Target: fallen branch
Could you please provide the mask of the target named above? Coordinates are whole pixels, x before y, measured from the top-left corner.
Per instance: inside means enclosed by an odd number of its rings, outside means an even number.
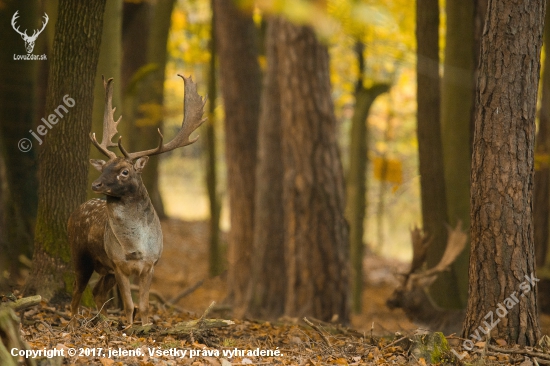
[[[226,327],[235,323],[233,321],[221,319],[207,319],[206,317],[214,307],[216,301],[213,301],[199,319],[178,323],[173,327],[162,332],[161,335],[170,335],[187,336],[194,338],[205,340],[210,329]]]
[[[175,304],[180,300],[191,294],[200,287],[201,287],[204,282],[204,278],[191,286],[187,288],[180,293],[173,297],[172,299],[168,300],[167,304],[171,305]]]
[[[12,357],[11,353],[7,350],[18,349],[25,350],[29,349],[25,342],[19,337],[19,320],[11,306],[1,306],[0,311],[0,364],[6,366],[14,366],[18,365],[17,361],[17,357]],[[34,366],[35,363],[33,358],[24,358],[25,365]]]
[[[545,360],[550,361],[550,355],[538,352],[526,350],[526,349],[520,350],[522,349],[504,349],[491,345],[487,346],[492,350],[496,352],[503,353],[511,354],[526,355],[533,357],[537,357],[537,358]]]
[[[21,298],[19,299],[14,302],[7,302],[3,303],[0,305],[0,309],[3,308],[10,308],[17,312],[36,305],[40,304],[40,303],[42,299],[40,295],[34,295],[36,296],[32,296]]]

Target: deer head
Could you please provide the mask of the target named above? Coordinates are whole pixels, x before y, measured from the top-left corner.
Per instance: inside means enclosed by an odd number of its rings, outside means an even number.
[[[20,34],[25,43],[25,46],[27,53],[32,53],[35,45],[35,42],[38,36],[45,28],[47,24],[49,19],[46,13],[44,15],[44,21],[40,30],[34,30],[32,35],[30,36],[27,35],[27,29],[23,32],[19,31],[19,27],[16,24],[16,20],[19,16],[17,10],[12,18],[11,22],[12,28],[19,34]]]
[[[178,74],[184,80],[184,117],[181,128],[177,134],[170,142],[163,144],[163,135],[158,129],[159,143],[156,148],[138,152],[128,153],[122,144],[122,137],[118,138],[118,143],[113,143],[112,139],[117,132],[117,126],[121,118],[114,120],[114,113],[116,109],[112,107],[112,78],[107,81],[103,79],[105,91],[105,104],[102,142],[98,143],[95,133],[90,133],[90,138],[95,147],[110,159],[106,162],[102,160],[90,160],[91,164],[103,174],[91,185],[94,192],[101,193],[111,196],[119,197],[136,190],[138,183],[135,179],[136,175],[141,173],[147,162],[149,156],[161,154],[194,143],[198,138],[189,139],[190,134],[200,126],[206,119],[202,118],[203,110],[206,100],[199,96],[196,89],[196,85],[191,78],[186,78]],[[107,148],[116,146],[122,151],[123,157],[119,157]]]

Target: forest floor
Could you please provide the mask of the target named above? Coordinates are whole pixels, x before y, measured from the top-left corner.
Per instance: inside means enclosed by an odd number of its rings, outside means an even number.
[[[478,342],[474,351],[465,354],[458,346],[463,340],[451,334],[440,340],[436,334],[423,331],[409,321],[401,310],[389,310],[384,303],[398,284],[395,274],[406,271],[408,264],[371,255],[367,256],[365,266],[367,270],[362,315],[353,315],[350,328],[310,319],[314,327],[309,326],[301,319],[284,318],[274,322],[250,319],[238,320],[232,318],[231,309],[223,304],[226,294],[225,275],[208,278],[208,226],[206,222],[186,222],[178,220],[167,220],[162,223],[164,235],[164,253],[156,268],[152,288],[152,312],[154,324],[152,328],[143,329],[139,327],[124,330],[119,322],[121,318],[120,311],[112,310],[108,319],[100,319],[84,309],[80,325],[75,329],[71,327],[68,307],[54,307],[44,302],[19,314],[23,322],[21,332],[30,350],[60,349],[64,357],[36,358],[38,365],[137,365],[141,366],[164,365],[356,365],[429,364],[431,356],[435,364],[492,365],[519,365],[524,366],[550,364],[550,355],[541,350],[528,348],[510,348],[500,342],[493,345]],[[543,334],[550,334],[550,316],[541,316]],[[195,289],[171,306],[169,301],[180,296],[190,288]],[[209,320],[200,321],[202,316],[206,319],[219,319],[208,329]],[[209,308],[213,300],[218,304]],[[193,325],[190,332],[185,326]]]

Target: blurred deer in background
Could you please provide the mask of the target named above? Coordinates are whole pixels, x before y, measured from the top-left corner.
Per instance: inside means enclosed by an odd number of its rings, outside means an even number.
[[[447,244],[445,251],[439,263],[434,267],[427,270],[422,270],[431,241],[420,229],[414,228],[411,232],[411,236],[413,248],[413,258],[409,272],[403,275],[402,281],[387,301],[387,305],[390,309],[401,308],[410,320],[431,330],[441,331],[447,334],[460,331],[465,314],[465,310],[452,310],[442,309],[433,303],[428,293],[428,289],[441,272],[447,271],[466,246],[467,236],[461,229],[460,221],[455,229],[449,229]]]
[[[163,144],[163,136],[159,130],[160,141],[157,148],[129,154],[122,145],[120,136],[117,144],[110,141],[117,132],[117,125],[121,119],[114,120],[112,104],[112,79],[103,79],[105,91],[105,104],[102,143],[98,143],[94,134],[90,134],[90,139],[100,152],[107,156],[109,161],[90,159],[91,164],[101,173],[100,177],[92,183],[92,190],[97,193],[106,195],[106,200],[92,199],[81,205],[70,217],[68,223],[68,233],[72,259],[75,272],[75,282],[71,307],[73,318],[77,313],[82,294],[94,270],[101,276],[93,290],[94,299],[98,308],[105,314],[103,306],[107,299],[107,293],[117,282],[121,294],[128,326],[132,324],[134,308],[130,286],[130,276],[135,275],[139,283],[139,308],[142,324],[148,324],[149,293],[154,267],[161,255],[163,247],[163,239],[160,222],[141,179],[141,174],[150,156],[170,151],[194,143],[199,137],[190,140],[188,136],[205,121],[202,117],[206,100],[199,96],[192,79],[178,75],[184,80],[184,117],[181,129],[170,142]],[[117,146],[124,156],[118,157],[107,148]]]

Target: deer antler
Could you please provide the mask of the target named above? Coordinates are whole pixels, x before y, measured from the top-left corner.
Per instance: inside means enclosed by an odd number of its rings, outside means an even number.
[[[12,28],[19,34],[23,37],[27,38],[29,36],[26,34],[26,30],[23,32],[19,31],[19,26],[16,26],[16,19],[19,18],[18,11],[18,9],[13,16],[11,22]]]
[[[202,118],[204,106],[206,102],[206,98],[203,99],[197,92],[197,87],[191,77],[187,78],[178,74],[184,81],[184,117],[181,128],[176,136],[172,140],[163,145],[163,136],[159,128],[159,145],[155,148],[140,152],[128,153],[121,144],[121,139],[119,139],[118,144],[120,150],[128,160],[133,160],[145,156],[150,156],[159,154],[173,150],[180,147],[186,146],[195,142],[198,138],[189,139],[190,134],[200,126],[207,118]]]
[[[462,222],[459,220],[455,228],[448,227],[448,237],[446,249],[439,263],[434,267],[422,272],[410,275],[414,276],[416,281],[422,281],[425,286],[429,286],[436,279],[438,274],[447,270],[462,252],[466,246],[467,240],[467,234],[462,231]]]
[[[102,74],[102,78],[105,90],[105,104],[103,124],[103,135],[101,144],[98,143],[95,136],[95,133],[90,133],[89,137],[98,150],[111,159],[116,158],[116,154],[107,148],[117,146],[117,144],[110,141],[117,132],[117,126],[120,121],[121,115],[117,121],[114,121],[114,111],[117,109],[112,107],[112,101],[113,87],[112,85],[113,79],[111,78],[106,81]]]
[[[35,40],[38,36],[45,28],[49,20],[49,16],[45,13],[43,17],[45,18],[45,20],[42,25],[42,28],[39,30],[34,30],[33,34],[30,36],[27,35],[26,30],[22,33],[19,29],[19,26],[16,26],[16,20],[19,18],[18,11],[16,11],[12,18],[11,24],[14,30],[21,35],[24,39],[29,40]]]
[[[47,14],[45,13],[43,17],[45,18],[45,22],[43,22],[42,28],[39,30],[34,30],[33,35],[28,38],[35,40],[38,36],[45,28],[48,22],[49,18]]]

